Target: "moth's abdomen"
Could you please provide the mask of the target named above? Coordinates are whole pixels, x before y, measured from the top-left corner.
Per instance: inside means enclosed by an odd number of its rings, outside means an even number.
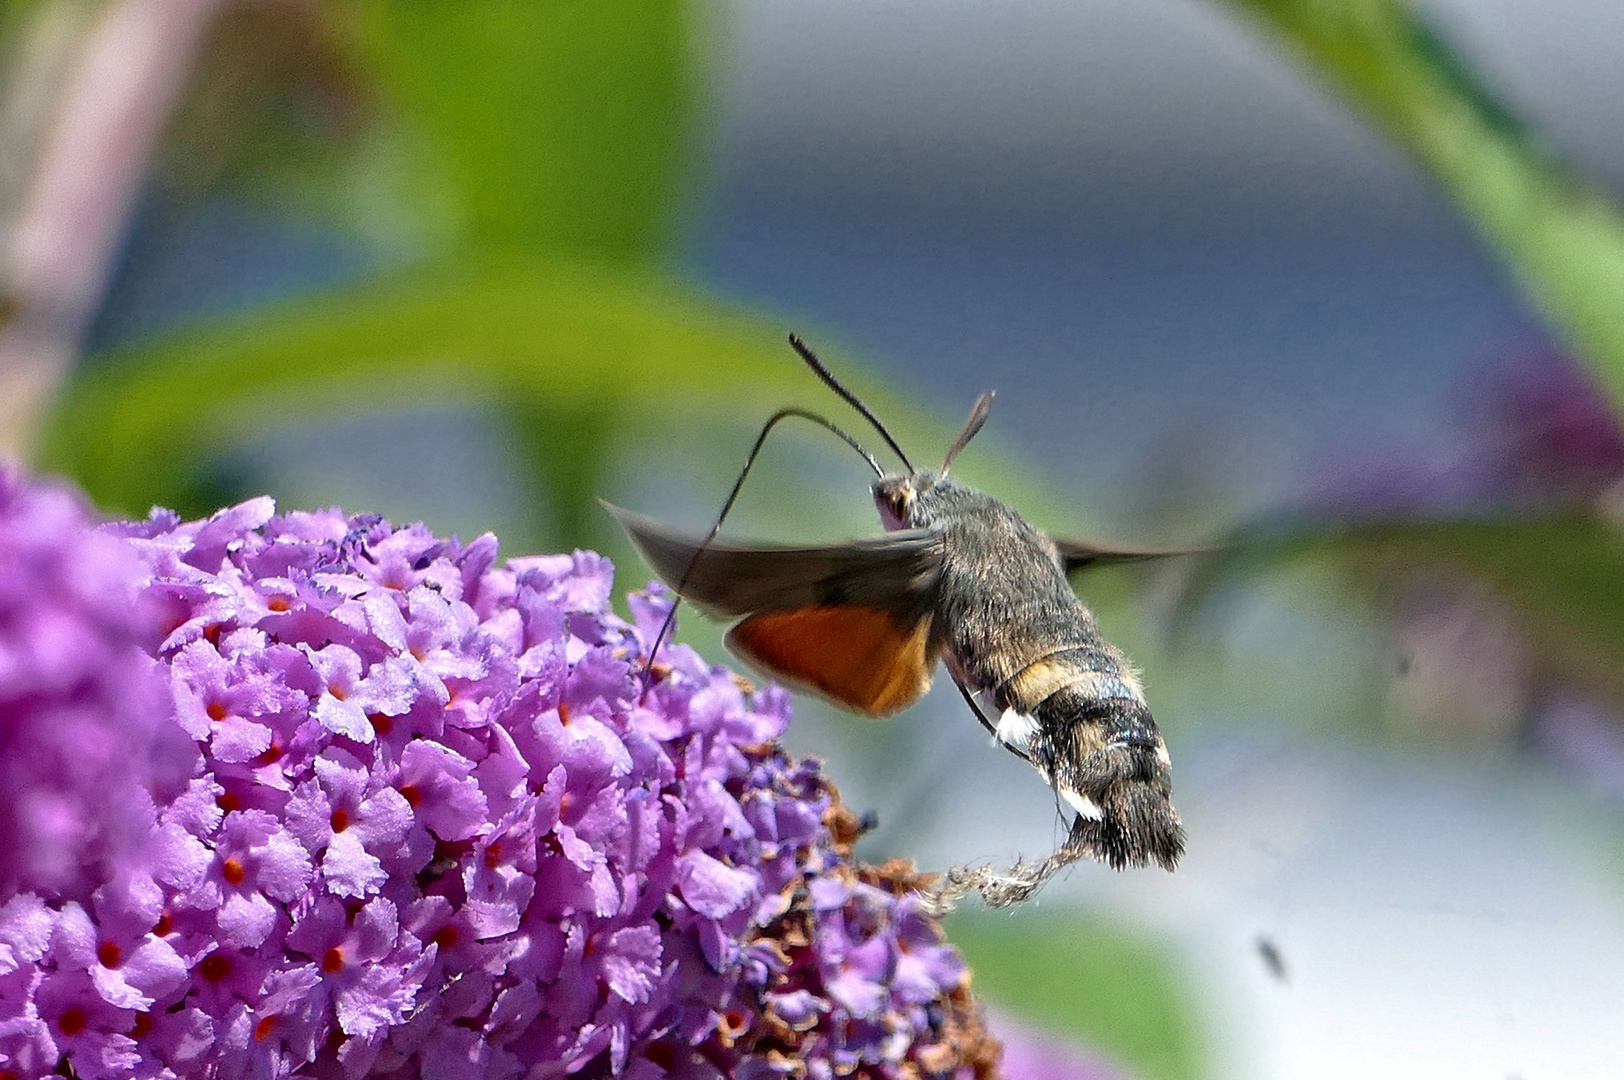
[[[1028,724],[1026,753],[1077,814],[1067,846],[1119,867],[1155,862],[1170,870],[1183,851],[1183,832],[1171,802],[1170,757],[1135,678],[1113,649],[1104,647],[1082,646],[1057,652],[1025,667],[1006,682],[1002,695],[1007,723],[1019,717]]]

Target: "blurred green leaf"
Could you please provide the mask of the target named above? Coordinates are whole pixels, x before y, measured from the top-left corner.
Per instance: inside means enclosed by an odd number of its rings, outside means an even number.
[[[645,441],[660,425],[755,424],[778,406],[803,403],[828,412],[830,396],[792,355],[777,328],[701,300],[654,276],[553,263],[523,264],[456,274],[416,275],[344,289],[195,327],[157,342],[123,351],[78,371],[47,420],[38,464],[73,476],[105,509],[139,514],[155,503],[199,515],[253,491],[253,479],[226,474],[234,450],[297,422],[435,403],[477,403],[496,409],[533,475],[544,484],[557,519],[537,531],[560,542],[585,543],[601,538],[601,518],[591,497],[611,489],[604,474],[617,447]],[[849,380],[906,441],[946,445],[946,428],[860,375]],[[690,462],[672,462],[673,476],[683,475]]]
[[[48,0],[9,0],[6,4],[0,6],[0,48],[9,48],[13,45],[12,36],[27,29],[32,19]],[[0,55],[0,59],[8,65],[15,58],[10,55]]]
[[[1186,591],[1182,605],[1187,616],[1221,583],[1289,560],[1332,557],[1351,569],[1357,581],[1381,591],[1394,582],[1419,573],[1452,574],[1490,589],[1524,625],[1544,672],[1576,679],[1624,701],[1624,533],[1606,519],[1589,514],[1565,513],[1546,516],[1444,521],[1392,521],[1353,525],[1315,523],[1262,529],[1207,565]]]
[[[658,253],[666,237],[696,81],[689,70],[691,11],[681,0],[481,0],[477,3],[434,4],[400,0],[354,0],[340,10],[364,58],[401,114],[428,136],[432,170],[445,176],[459,205],[464,240],[478,249],[634,262]]]
[[[1147,1080],[1187,1080],[1204,1075],[1198,1018],[1172,950],[1081,912],[1026,912],[1018,919],[983,912],[953,916],[948,925],[948,939],[962,950],[971,966],[974,988],[987,1002],[1052,1031],[1077,1038],[1125,1064]]]
[[[1577,178],[1539,144],[1425,18],[1399,0],[1228,0],[1260,20],[1418,160],[1501,255],[1559,336],[1597,371],[1615,403],[1624,410],[1624,218],[1608,193]]]
[[[805,388],[805,376],[772,330],[692,299],[654,279],[552,264],[437,277],[413,277],[344,290],[199,327],[79,372],[51,415],[41,449],[41,465],[72,474],[101,505],[138,513],[155,501],[205,513],[211,505],[191,498],[212,459],[245,441],[298,419],[342,415],[428,401],[482,401],[522,414],[518,426],[536,431],[536,461],[545,477],[558,467],[581,468],[603,451],[593,443],[646,416],[638,408],[737,405],[758,397],[775,402]],[[582,417],[600,417],[604,427],[594,430]]]

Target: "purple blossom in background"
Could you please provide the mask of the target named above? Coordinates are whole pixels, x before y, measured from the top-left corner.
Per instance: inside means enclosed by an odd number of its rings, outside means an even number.
[[[35,1077],[68,1067],[79,1077],[551,1077],[572,1074],[660,1078],[987,1077],[1000,1049],[982,1027],[962,960],[911,894],[920,881],[906,866],[864,867],[850,857],[856,829],[815,762],[789,760],[776,745],[790,711],[781,689],[756,690],[680,645],[666,649],[645,694],[641,662],[670,600],[660,591],[632,595],[630,623],[611,614],[612,567],[592,553],[497,561],[493,536],[465,543],[338,512],[279,514],[262,498],[192,523],[158,511],[146,522],[94,528],[71,495],[6,475],[0,490],[0,1077]]]
[[[1127,1080],[1129,1074],[1073,1042],[1044,1033],[999,1016],[996,1025],[1000,1032],[1004,1050],[1001,1067],[1006,1077],[1030,1080]]]
[[[1463,394],[1463,424],[1445,446],[1428,451],[1418,447],[1359,448],[1321,465],[1309,479],[1303,507],[1318,514],[1339,517],[1454,515],[1500,509],[1590,504],[1618,496],[1624,480],[1624,422],[1593,375],[1571,356],[1549,349],[1536,349],[1507,359],[1487,369]]]
[[[115,538],[97,532],[79,497],[60,486],[30,483],[0,462],[0,793],[0,901],[26,888],[86,902],[95,883],[118,875],[130,850],[145,844],[156,822],[150,789],[172,790],[192,772],[197,753],[173,726],[161,670],[149,654],[158,639],[156,610],[140,602],[138,558]]]
[[[1624,427],[1614,406],[1589,369],[1570,356],[1553,350],[1540,350],[1490,370],[1473,403],[1480,425],[1493,436],[1492,470],[1503,489],[1512,496],[1537,501],[1591,501],[1624,479]]]
[[[1485,518],[1591,519],[1616,528],[1624,523],[1624,420],[1596,377],[1574,357],[1548,346],[1516,352],[1485,368],[1461,396],[1465,423],[1444,448],[1428,453],[1413,447],[1349,455],[1321,470],[1300,507],[1316,517],[1335,520]],[[1404,669],[1393,687],[1394,716],[1452,738],[1536,748],[1585,785],[1608,794],[1622,790],[1617,765],[1624,751],[1618,707],[1552,678],[1572,679],[1568,664],[1551,665],[1545,654],[1555,638],[1527,619],[1518,598],[1490,576],[1447,567],[1450,552],[1439,550],[1444,559],[1417,559],[1384,571],[1383,590],[1398,618],[1398,643]]]

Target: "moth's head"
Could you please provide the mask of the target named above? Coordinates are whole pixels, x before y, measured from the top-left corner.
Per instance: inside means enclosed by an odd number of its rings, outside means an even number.
[[[944,517],[960,494],[969,490],[946,476],[955,457],[979,431],[989,415],[993,394],[991,390],[979,396],[965,425],[947,453],[939,470],[917,469],[887,429],[869,409],[831,373],[799,337],[791,333],[788,340],[810,369],[834,392],[867,419],[907,469],[906,473],[885,474],[874,457],[847,433],[820,416],[793,407],[782,410],[769,421],[768,428],[785,416],[795,415],[820,424],[836,434],[862,455],[879,478],[872,486],[872,493],[886,530],[927,527]]]
[[[955,500],[955,493],[966,489],[948,477],[948,470],[956,456],[978,432],[987,419],[993,395],[990,391],[981,395],[959,435],[946,454],[940,470],[913,468],[907,474],[884,474],[872,486],[871,490],[885,527],[889,531],[907,528],[929,527],[945,517]]]
[[[929,495],[944,478],[933,470],[921,469],[909,474],[889,474],[875,481],[870,489],[886,531],[921,527],[920,512],[930,500]]]

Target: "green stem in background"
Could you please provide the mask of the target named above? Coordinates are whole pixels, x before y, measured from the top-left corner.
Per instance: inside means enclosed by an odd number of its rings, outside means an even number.
[[[611,490],[612,440],[602,434],[616,430],[616,415],[630,407],[607,392],[602,395],[587,394],[571,399],[521,399],[507,403],[504,409],[514,447],[523,456],[527,475],[542,479],[546,503],[529,511],[535,535],[553,538],[556,545],[603,550],[612,526],[595,501],[600,492]]]
[[[1624,411],[1624,216],[1611,196],[1568,171],[1522,127],[1421,16],[1398,0],[1229,0],[1289,43],[1320,74],[1361,107],[1376,124],[1410,151],[1505,259],[1521,285],[1558,334],[1597,373],[1616,405]]]
[[[429,140],[430,168],[453,191],[464,250],[596,260],[622,266],[648,265],[662,255],[674,214],[685,137],[689,136],[697,94],[691,13],[685,0],[489,0],[447,6],[399,0],[355,0],[335,10],[388,100]]]

